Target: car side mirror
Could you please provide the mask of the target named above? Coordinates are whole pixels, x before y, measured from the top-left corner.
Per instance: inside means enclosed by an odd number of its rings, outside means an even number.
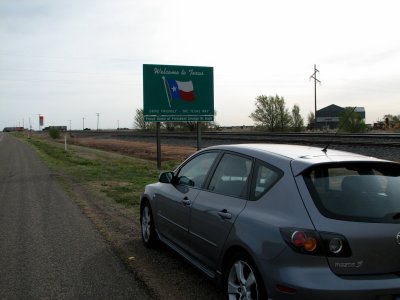
[[[172,172],[164,172],[160,174],[159,178],[159,182],[168,184],[171,183],[172,183],[174,177],[174,173]]]

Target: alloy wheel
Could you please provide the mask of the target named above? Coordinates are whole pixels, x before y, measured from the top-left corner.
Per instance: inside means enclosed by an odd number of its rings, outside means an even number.
[[[241,300],[252,300],[259,299],[259,294],[257,280],[256,276],[253,269],[251,267],[246,261],[242,260],[236,260],[231,266],[228,277],[228,285],[227,290],[229,299],[232,300],[240,299]]]

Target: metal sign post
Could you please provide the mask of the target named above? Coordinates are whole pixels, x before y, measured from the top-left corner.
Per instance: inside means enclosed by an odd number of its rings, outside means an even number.
[[[202,148],[201,145],[201,122],[197,122],[197,150],[200,150]]]
[[[160,130],[161,124],[162,123],[158,122],[156,124],[156,135],[157,145],[156,143],[157,151],[157,169],[160,170],[161,170],[161,135]]]

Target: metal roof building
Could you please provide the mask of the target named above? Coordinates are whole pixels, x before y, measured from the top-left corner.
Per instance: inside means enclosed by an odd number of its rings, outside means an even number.
[[[340,115],[341,113],[345,108],[333,104],[319,110],[317,110],[316,115],[316,128],[319,129],[333,129],[338,128]],[[354,111],[360,114],[361,118],[365,120],[365,108],[363,107],[356,107]]]

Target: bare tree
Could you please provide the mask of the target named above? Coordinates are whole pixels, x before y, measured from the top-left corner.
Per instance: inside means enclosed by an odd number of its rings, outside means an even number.
[[[396,116],[391,114],[386,114],[384,117],[385,124],[386,128],[399,128],[400,126],[400,115]]]
[[[139,109],[136,109],[136,113],[134,119],[134,127],[138,129],[142,129],[144,130],[148,128],[148,122],[145,122],[144,119],[144,111],[145,110],[137,108]]]

